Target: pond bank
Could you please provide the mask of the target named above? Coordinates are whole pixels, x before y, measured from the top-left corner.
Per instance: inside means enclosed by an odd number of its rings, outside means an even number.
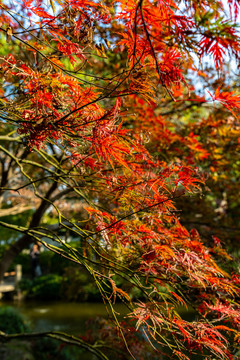
[[[75,303],[55,301],[56,302],[38,301],[23,301],[21,302],[0,302],[0,307],[10,306],[15,308],[19,314],[25,318],[27,327],[33,332],[37,332],[58,331],[63,332],[77,336],[88,334],[90,329],[94,332],[98,335],[98,326],[102,324],[106,324],[102,318],[112,317],[111,312],[107,309],[103,303]],[[52,355],[54,359],[63,360],[97,360],[94,355],[79,348],[73,347],[65,347],[63,352],[60,350],[62,345],[57,342],[53,343],[48,339],[42,339],[40,337],[38,341],[27,341],[22,344],[19,340],[15,345],[10,341],[8,347],[4,346],[4,353],[0,360],[11,360],[14,358],[20,358],[28,360],[49,360],[46,357],[49,351]],[[115,304],[114,309],[118,317],[122,321],[129,311],[127,307],[122,304]],[[192,309],[187,311],[185,308],[177,308],[183,318],[190,321],[194,319],[195,315]],[[18,349],[18,356],[12,356],[15,349]],[[20,354],[24,349],[24,357]],[[51,351],[48,349],[50,345]],[[42,352],[44,352],[44,359]]]
[[[88,319],[92,319],[98,317],[102,317],[107,318],[112,315],[110,309],[107,309],[103,303],[85,303],[63,302],[59,301],[55,302],[51,302],[43,301],[39,302],[35,301],[22,301],[20,302],[0,302],[0,306],[13,306],[30,322],[30,326],[33,331],[65,331],[72,334],[77,334],[85,329],[85,324]],[[193,309],[186,310],[184,307],[176,309],[185,320],[193,320],[195,313]],[[120,319],[123,319],[129,311],[127,307],[123,304],[115,304],[114,308],[117,314],[121,314]]]
[[[30,324],[32,331],[65,331],[72,334],[77,334],[85,329],[85,324],[87,320],[91,318],[102,317],[106,318],[112,314],[108,311],[103,303],[83,303],[57,302],[44,302],[28,301],[26,302],[0,302],[0,306],[11,306],[17,309],[26,319]],[[123,304],[116,304],[114,307],[115,311],[120,314],[122,318],[128,313],[128,309]]]

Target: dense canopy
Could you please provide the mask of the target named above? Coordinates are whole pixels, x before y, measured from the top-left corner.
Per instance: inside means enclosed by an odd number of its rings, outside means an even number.
[[[146,359],[150,351],[141,341],[145,340],[159,360],[160,354],[173,359],[189,359],[196,355],[206,359],[233,359],[237,353],[240,339],[239,285],[240,281],[236,260],[224,249],[221,236],[231,249],[238,239],[239,213],[239,159],[240,139],[239,115],[240,97],[236,82],[240,53],[238,19],[240,1],[188,0],[184,1],[160,0],[97,1],[79,0],[44,0],[8,1],[0,0],[0,46],[0,99],[1,229],[8,238],[8,247],[0,262],[1,277],[18,253],[34,242],[41,242],[49,249],[87,269],[92,276],[103,299],[112,311],[111,335],[117,343],[124,339],[125,346],[117,356],[124,358]],[[112,307],[115,301],[123,301],[130,310],[125,322],[121,322]],[[195,321],[187,321],[179,316],[178,307],[190,305],[196,313]],[[106,359],[103,339],[96,355]],[[63,240],[66,233],[77,241],[77,247]],[[88,338],[89,344],[79,340],[80,346],[98,349]],[[131,296],[136,288],[140,294],[138,299]]]

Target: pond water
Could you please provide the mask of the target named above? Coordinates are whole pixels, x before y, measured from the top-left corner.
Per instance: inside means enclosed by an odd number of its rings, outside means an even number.
[[[0,303],[0,306],[5,305],[14,306],[25,318],[30,324],[32,331],[60,331],[67,332],[71,334],[78,334],[86,329],[86,321],[89,319],[93,319],[100,316],[106,318],[110,316],[111,312],[103,303],[86,303],[52,302],[44,302],[29,302],[5,303]],[[128,310],[123,304],[116,304],[114,307],[115,311],[120,314],[122,318],[127,314]]]
[[[48,302],[18,302],[17,303],[9,302],[0,303],[0,306],[14,306],[25,318],[29,324],[31,329],[33,332],[52,331],[60,331],[75,335],[82,334],[88,329],[87,320],[99,317],[103,317],[107,318],[111,315],[111,311],[105,307],[105,305],[101,303],[80,303],[58,302]],[[195,314],[192,309],[187,310],[184,308],[177,308],[178,311],[184,319],[190,321],[194,319]],[[120,316],[119,317],[120,321],[130,311],[122,304],[114,304],[114,309]],[[81,353],[81,360],[98,360],[95,356],[88,352]],[[79,356],[71,358],[79,360]]]
[[[102,303],[73,303],[57,301],[59,302],[46,302],[48,301],[40,302],[31,302],[18,302],[14,303],[0,302],[0,306],[5,305],[14,306],[26,319],[30,324],[32,331],[63,331],[72,334],[77,334],[85,330],[86,326],[86,321],[89,319],[93,319],[97,317],[103,317],[108,318],[110,315],[112,318],[111,310]],[[195,314],[193,309],[186,310],[185,308],[179,308],[177,309],[183,319],[191,321],[194,317]],[[123,319],[124,317],[129,311],[124,304],[114,304],[114,310],[120,315],[121,313],[120,319]]]
[[[39,302],[34,301],[32,302],[26,301],[28,302],[18,302],[14,303],[10,302],[0,302],[0,306],[14,306],[24,317],[29,323],[32,331],[62,331],[74,334],[81,332],[86,329],[86,321],[89,319],[93,319],[97,317],[106,317],[104,318],[112,317],[111,310],[102,303],[74,303],[57,301],[59,302],[47,302],[49,301]],[[189,321],[193,320],[195,314],[193,309],[177,308],[182,318]],[[114,304],[114,310],[119,314],[122,320],[129,311],[124,304]]]

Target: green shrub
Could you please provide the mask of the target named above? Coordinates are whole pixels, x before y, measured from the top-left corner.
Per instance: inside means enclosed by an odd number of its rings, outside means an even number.
[[[69,261],[66,259],[52,252],[53,251],[45,250],[47,251],[40,252],[39,261],[42,272],[44,275],[51,274],[56,274],[60,275],[64,274],[65,268],[69,266]],[[31,261],[29,253],[23,252],[20,253],[20,254],[16,256],[10,270],[14,270],[16,264],[21,264],[22,266],[23,275],[26,276],[30,277],[32,272],[31,265]],[[2,253],[3,253],[6,246],[2,247],[2,249],[0,245],[0,256],[2,251]]]
[[[0,307],[0,331],[2,331],[8,334],[21,333],[27,332],[29,329],[25,322],[23,318],[14,308],[10,307]]]
[[[19,289],[26,295],[31,292],[32,287],[33,283],[33,281],[27,278],[22,278],[20,282],[18,284]]]
[[[19,285],[20,288],[24,293],[27,299],[28,298],[39,300],[57,300],[61,298],[60,288],[61,288],[62,277],[58,275],[54,274],[49,274],[39,277],[38,277],[32,280],[28,279],[22,279]]]
[[[21,253],[17,255],[11,267],[13,270],[16,264],[21,264],[22,266],[22,271],[24,276],[26,276],[30,277],[32,273],[31,262],[30,256],[29,253],[23,252],[21,252]],[[41,269],[44,275],[45,274],[52,273],[51,268],[52,258],[53,258],[55,254],[53,252],[49,251],[44,251],[40,253],[40,255],[39,260]]]
[[[82,302],[87,301],[101,301],[102,299],[98,289],[93,279],[87,271],[83,267],[79,266],[70,266],[65,269],[65,272],[63,276],[63,280],[61,290],[64,295],[64,298],[71,301],[78,301]]]
[[[48,275],[42,276],[33,280],[32,294],[34,298],[37,298],[43,300],[47,299],[50,300],[56,300],[60,298],[60,291],[61,283],[62,279],[61,276],[54,274],[50,274]]]

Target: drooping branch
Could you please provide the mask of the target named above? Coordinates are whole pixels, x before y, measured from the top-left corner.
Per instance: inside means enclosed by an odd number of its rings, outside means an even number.
[[[76,346],[82,348],[96,356],[99,359],[105,360],[109,360],[109,358],[98,348],[105,347],[98,344],[99,345],[93,345],[86,342],[79,337],[78,337],[61,332],[54,331],[52,332],[41,332],[29,333],[11,334],[7,334],[1,331],[0,332],[0,342],[4,343],[9,342],[13,340],[29,340],[33,339],[46,337],[54,339],[58,341],[64,342],[66,344]]]

